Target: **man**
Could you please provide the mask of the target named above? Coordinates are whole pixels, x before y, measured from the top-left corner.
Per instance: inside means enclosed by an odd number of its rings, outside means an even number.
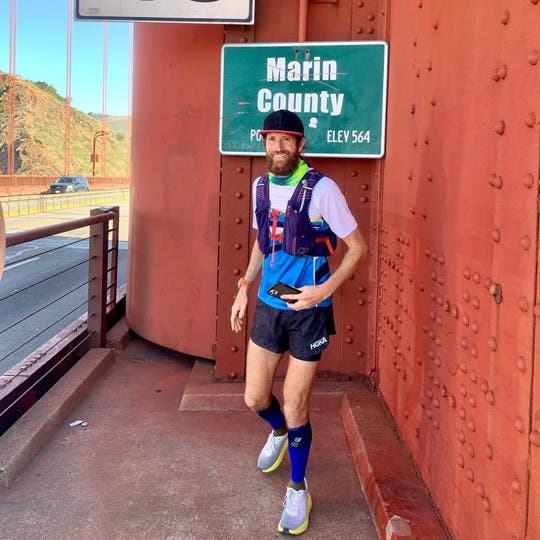
[[[261,131],[269,174],[256,179],[253,184],[254,228],[259,230],[245,275],[238,283],[239,289],[231,310],[231,327],[234,332],[241,331],[248,301],[248,288],[263,269],[252,330],[247,352],[245,403],[271,425],[272,430],[259,456],[258,468],[268,474],[279,466],[288,447],[291,466],[291,476],[278,529],[282,533],[297,535],[307,530],[312,502],[305,476],[312,435],[308,409],[311,391],[321,353],[328,345],[330,335],[335,333],[331,301],[331,295],[353,272],[366,252],[366,244],[339,188],[332,180],[310,168],[299,156],[305,146],[304,125],[297,115],[287,110],[278,110],[267,116]],[[273,381],[280,357],[289,350],[289,361],[283,388],[283,410],[272,392]],[[333,253],[336,235],[346,243],[346,252],[335,272],[330,274],[326,256]],[[277,297],[279,286],[273,287],[278,281],[301,291]]]

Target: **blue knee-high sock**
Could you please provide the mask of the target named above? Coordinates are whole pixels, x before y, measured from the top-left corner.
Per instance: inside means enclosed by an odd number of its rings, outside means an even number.
[[[291,481],[295,483],[302,483],[304,480],[307,463],[309,455],[312,438],[312,429],[309,421],[305,425],[295,428],[289,428],[288,435],[288,445],[291,467]]]
[[[283,414],[279,403],[276,397],[272,394],[272,400],[270,405],[265,409],[256,412],[258,415],[265,420],[270,423],[272,429],[277,430],[284,427],[286,423],[285,418]]]

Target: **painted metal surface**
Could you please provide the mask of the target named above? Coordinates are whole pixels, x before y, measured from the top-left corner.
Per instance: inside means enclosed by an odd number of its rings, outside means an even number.
[[[209,27],[164,25],[150,23],[137,25],[135,32],[135,53],[133,107],[133,134],[130,243],[128,271],[127,316],[130,327],[142,336],[158,344],[191,354],[213,359],[216,328],[216,301],[220,160],[215,142],[218,135],[217,107],[219,100],[219,52],[222,41],[222,28],[214,25]]]
[[[538,62],[540,7],[537,1],[509,2],[393,0],[390,4],[390,80],[387,152],[384,170],[381,251],[378,367],[381,391],[448,525],[460,539],[539,538],[538,446],[530,422],[538,433],[539,420],[531,417],[531,399],[538,409],[538,381],[533,383],[537,257],[539,141],[538,122],[539,71]]]
[[[369,259],[334,297],[338,333],[320,364],[321,377],[366,375],[377,385],[448,527],[457,539],[540,539],[540,375],[535,366],[540,341],[536,323],[539,313],[538,240],[540,1],[505,2],[501,0],[388,0],[295,2],[259,0],[255,26],[226,26],[224,35],[215,28],[147,26],[136,30],[134,93],[133,189],[128,317],[131,328],[150,340],[183,352],[216,359],[216,379],[235,379],[244,376],[244,359],[249,330],[235,336],[229,329],[230,308],[238,279],[244,273],[253,241],[250,184],[264,169],[263,158],[217,155],[219,51],[222,43],[290,42],[305,34],[307,41],[388,40],[390,48],[386,159],[382,160],[314,159],[310,163],[335,179],[344,191],[369,243]],[[252,290],[249,318],[256,298]]]

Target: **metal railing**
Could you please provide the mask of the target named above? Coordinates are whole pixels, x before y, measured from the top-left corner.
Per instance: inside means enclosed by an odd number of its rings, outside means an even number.
[[[88,269],[87,279],[68,291],[62,290],[56,298],[42,306],[30,305],[30,313],[9,322],[4,328],[0,328],[0,343],[7,333],[39,313],[49,326],[35,329],[35,333],[23,345],[42,335],[55,324],[86,305],[87,313],[66,326],[62,331],[41,345],[32,353],[5,372],[0,371],[0,435],[6,430],[73,365],[92,347],[105,347],[108,322],[115,317],[117,305],[118,238],[119,234],[119,206],[107,208],[95,208],[90,211],[91,216],[31,230],[6,234],[6,247],[22,246],[30,242],[89,227],[88,237],[73,239],[59,245],[48,246],[40,254],[56,254],[59,249],[87,241],[87,257],[58,271],[54,270],[51,274],[36,282],[17,289],[0,299],[0,311],[5,302],[19,295],[28,301],[34,288],[44,284],[50,289],[54,289],[53,284],[58,284],[66,272],[87,264]],[[63,316],[52,321],[46,311],[56,302],[62,303],[64,297],[86,286],[87,290],[83,302]],[[4,270],[35,260],[36,253],[31,250],[31,254],[7,263]],[[0,363],[19,349],[22,345],[9,352],[0,357]]]
[[[82,192],[59,194],[19,195],[8,195],[0,196],[0,199],[5,217],[10,217],[42,212],[58,210],[65,208],[102,204],[129,199],[130,188],[121,188],[117,189],[111,189],[93,190],[86,192]]]

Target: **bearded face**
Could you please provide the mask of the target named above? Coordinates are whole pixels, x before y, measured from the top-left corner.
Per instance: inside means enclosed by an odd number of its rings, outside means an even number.
[[[284,134],[269,134],[266,139],[266,155],[267,167],[270,172],[277,176],[290,176],[297,168],[300,158],[300,152],[303,147],[303,143],[299,145],[295,136]]]

